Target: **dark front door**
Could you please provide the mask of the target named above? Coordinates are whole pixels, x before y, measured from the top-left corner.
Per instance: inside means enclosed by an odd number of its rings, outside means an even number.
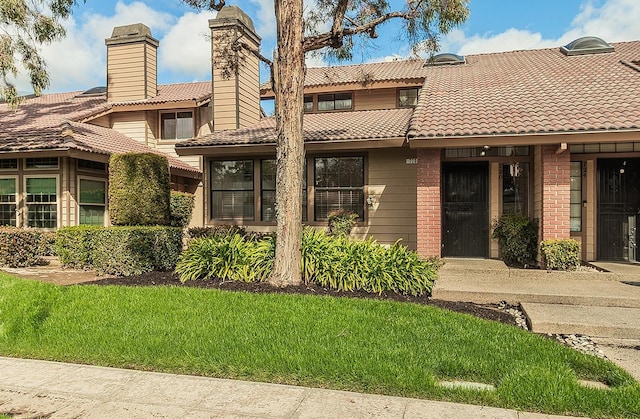
[[[598,255],[598,259],[605,260],[616,260],[637,261],[636,246],[638,236],[637,229],[640,216],[640,159],[598,159],[598,166]]]
[[[443,166],[443,252],[443,256],[471,257],[488,257],[488,234],[489,230],[488,209],[488,163],[450,163]]]

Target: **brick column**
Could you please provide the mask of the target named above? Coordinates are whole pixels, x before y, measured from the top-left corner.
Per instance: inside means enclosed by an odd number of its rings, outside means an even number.
[[[570,237],[570,154],[567,150],[556,155],[557,145],[546,145],[541,147],[542,205],[541,226],[541,235],[540,240],[553,239],[562,239]]]
[[[441,256],[441,216],[442,212],[441,203],[441,153],[440,149],[417,149],[417,156],[418,161],[417,172],[417,249],[419,254],[426,257],[433,256]]]

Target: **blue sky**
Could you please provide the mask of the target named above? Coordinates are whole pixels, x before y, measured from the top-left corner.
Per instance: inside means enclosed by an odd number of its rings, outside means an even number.
[[[72,17],[65,24],[69,35],[62,41],[42,48],[42,53],[47,61],[51,76],[51,86],[48,92],[79,90],[105,84],[106,72],[105,66],[106,54],[104,39],[109,37],[114,26],[140,22],[145,23],[160,42],[158,62],[160,83],[200,81],[209,79],[209,49],[206,34],[208,30],[207,20],[214,17],[215,13],[193,10],[178,0],[88,0],[76,8]],[[470,19],[441,40],[441,51],[466,54],[552,47],[563,45],[580,36],[595,35],[612,42],[640,39],[640,0],[470,0]],[[388,22],[379,32],[379,36],[372,48],[354,53],[354,63],[369,62],[409,57],[409,47],[399,36],[399,25]],[[272,0],[227,0],[228,4],[238,5],[253,18],[257,31],[263,38],[262,53],[270,57],[275,46],[275,23]],[[308,57],[307,66],[328,65],[320,57]],[[26,80],[22,75],[17,81],[20,90],[29,90]],[[312,7],[313,0],[305,0],[306,7]],[[390,0],[392,4],[402,4],[402,0]]]

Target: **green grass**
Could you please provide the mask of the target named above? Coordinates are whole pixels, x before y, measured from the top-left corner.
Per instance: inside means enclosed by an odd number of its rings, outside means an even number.
[[[110,286],[81,286],[63,287],[23,280],[0,274],[0,355],[45,359],[150,370],[284,383],[481,404],[557,414],[571,414],[595,417],[640,417],[640,386],[628,374],[609,362],[571,350],[552,341],[515,328],[427,306],[383,301],[290,295],[263,295],[177,287],[133,288]],[[437,385],[438,380],[472,380],[496,385],[496,392],[447,389]],[[578,378],[597,380],[610,384],[612,388],[606,391],[580,387]]]

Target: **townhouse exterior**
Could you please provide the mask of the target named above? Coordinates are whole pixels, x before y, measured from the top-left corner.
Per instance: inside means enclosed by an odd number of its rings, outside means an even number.
[[[306,69],[304,135],[306,155],[303,194],[303,223],[323,227],[331,210],[347,209],[359,214],[354,236],[369,236],[387,245],[399,240],[426,256],[465,257],[499,257],[498,243],[490,238],[491,222],[504,213],[518,213],[540,220],[540,239],[572,237],[582,242],[582,259],[638,261],[636,250],[638,219],[640,215],[640,42],[609,43],[588,36],[564,47],[460,57],[445,53],[430,59]],[[108,224],[108,201],[94,198],[107,188],[91,181],[105,182],[107,154],[132,146],[170,155],[173,188],[197,194],[193,225],[238,224],[255,231],[275,231],[275,120],[262,115],[260,101],[274,96],[269,84],[259,85],[259,60],[242,48],[234,52],[243,64],[229,74],[219,41],[226,36],[242,37],[250,49],[259,49],[260,40],[249,17],[236,7],[227,7],[208,23],[212,34],[212,82],[155,86],[155,52],[159,44],[142,24],[115,29],[107,43],[107,91],[50,95],[25,101],[16,114],[0,113],[0,213],[17,226],[54,227],[88,222],[92,209],[106,208],[94,221]],[[57,177],[56,199],[58,224],[39,225],[30,221],[34,200],[54,199],[34,196],[40,178]],[[57,157],[58,167],[45,167]],[[11,220],[14,202],[19,215]],[[101,172],[87,168],[97,165]]]

